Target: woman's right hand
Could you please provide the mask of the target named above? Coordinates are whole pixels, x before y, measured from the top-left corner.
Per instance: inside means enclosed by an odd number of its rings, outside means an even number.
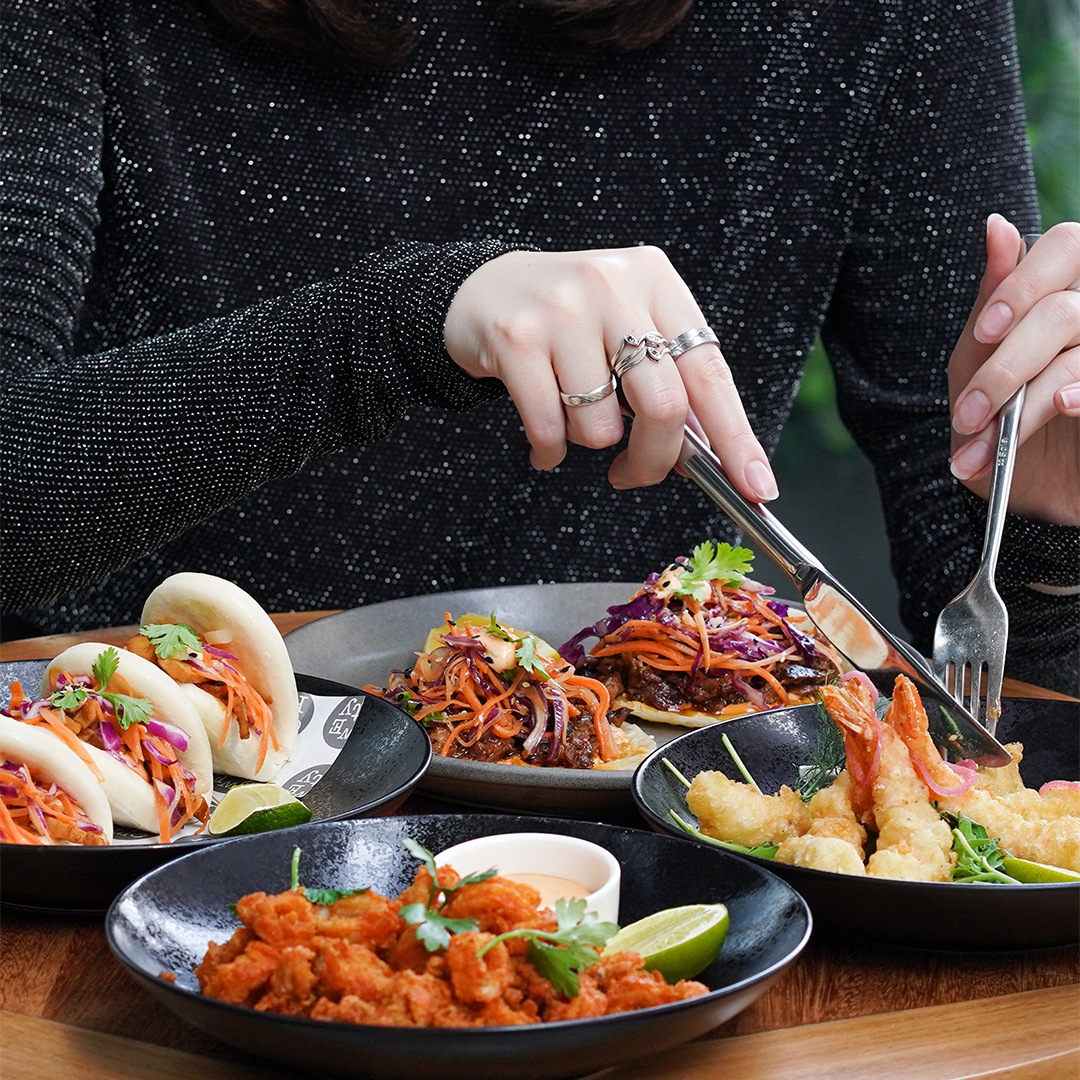
[[[496,377],[504,383],[523,420],[534,468],[550,470],[562,462],[568,441],[594,449],[618,444],[624,424],[616,394],[584,406],[563,406],[559,393],[582,394],[602,387],[611,377],[609,361],[627,336],[655,332],[668,339],[707,323],[691,292],[662,251],[652,246],[576,252],[510,252],[487,262],[466,279],[451,303],[444,329],[446,347],[453,360],[472,377]],[[627,447],[612,463],[607,477],[616,489],[658,484],[677,463],[686,422],[698,426],[720,457],[734,485],[755,502],[776,498],[777,488],[768,459],[749,424],[730,371],[717,344],[704,343],[688,350],[675,360],[665,353],[658,361],[646,358],[624,374],[620,388],[635,415]]]

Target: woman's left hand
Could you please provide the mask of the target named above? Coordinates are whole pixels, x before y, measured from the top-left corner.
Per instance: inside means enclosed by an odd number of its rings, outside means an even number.
[[[995,214],[987,222],[987,264],[976,304],[949,361],[949,387],[953,421],[952,471],[969,489],[987,499],[997,435],[997,413],[1019,387],[1027,383],[1009,510],[1020,515],[1057,524],[1080,525],[1080,291],[1080,223],[1070,222],[1051,227],[1025,255],[1019,233],[1005,218]]]

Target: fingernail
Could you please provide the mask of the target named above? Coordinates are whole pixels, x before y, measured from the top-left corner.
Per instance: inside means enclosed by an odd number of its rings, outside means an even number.
[[[986,232],[989,234],[993,222],[998,219],[1003,219],[1001,214],[995,212],[989,215],[986,220]]]
[[[1076,414],[1080,409],[1080,386],[1071,386],[1061,390],[1059,396],[1064,409],[1071,414]]]
[[[985,442],[975,440],[962,447],[952,458],[950,462],[950,468],[953,475],[959,480],[968,480],[980,473],[991,461],[991,449]]]
[[[953,419],[953,429],[961,434],[972,434],[982,429],[989,417],[991,408],[990,403],[986,396],[979,390],[973,390],[961,398],[957,405]]]
[[[1010,307],[1003,301],[997,301],[983,314],[976,325],[974,332],[976,339],[984,343],[994,343],[1008,330],[1013,320],[1013,313]]]
[[[747,464],[745,471],[745,481],[751,492],[758,501],[770,501],[778,497],[778,488],[774,477],[769,467],[763,462],[755,460]]]

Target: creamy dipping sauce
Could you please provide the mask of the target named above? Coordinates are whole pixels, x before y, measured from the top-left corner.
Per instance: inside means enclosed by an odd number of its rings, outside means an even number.
[[[532,873],[509,873],[501,876],[512,881],[530,886],[540,893],[541,905],[553,908],[557,900],[562,900],[585,899],[591,892],[579,883],[567,878],[552,875]]]

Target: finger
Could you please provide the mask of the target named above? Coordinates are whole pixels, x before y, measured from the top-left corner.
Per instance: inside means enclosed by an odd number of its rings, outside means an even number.
[[[564,394],[590,393],[608,387],[611,377],[605,341],[594,325],[573,325],[565,321],[560,323],[553,337],[553,347],[555,376]],[[589,405],[565,405],[566,438],[573,443],[595,449],[616,445],[621,439],[624,429],[617,396],[613,393]]]
[[[986,231],[987,259],[977,298],[955,349],[950,358],[948,373],[950,400],[956,403],[974,375],[993,353],[993,346],[979,342],[974,333],[975,325],[990,296],[1015,268],[1021,256],[1023,247],[1020,235],[1014,226],[999,214],[992,214],[987,218]]]
[[[976,339],[984,343],[1000,342],[1014,325],[1025,316],[1040,299],[1051,293],[1076,288],[1080,283],[1080,223],[1066,222],[1054,226],[1039,239],[1015,269],[993,291],[983,304],[977,318],[974,333]]]
[[[1080,382],[1059,389],[1055,394],[1055,406],[1060,415],[1071,417],[1080,417]]]
[[[972,434],[981,430],[1020,386],[1057,362],[1056,358],[1066,349],[1080,343],[1080,292],[1057,291],[1039,300],[996,348],[991,359],[979,368],[955,404],[952,428],[961,434]],[[1054,387],[1061,385],[1060,366]]]
[[[1020,446],[1060,413],[1071,416],[1080,415],[1080,348],[1072,348],[1065,351],[1055,359],[1054,363],[1028,381],[1018,434],[1018,441]],[[979,432],[977,436],[963,443],[951,459],[950,468],[954,476],[963,481],[980,481],[990,474],[996,447],[998,426],[995,421]],[[1071,395],[1075,401],[1076,412],[1062,410],[1059,405],[1062,394]]]
[[[529,358],[506,364],[500,357],[500,369],[505,386],[520,415],[530,447],[530,463],[538,470],[554,469],[566,455],[566,428],[565,417],[550,355],[538,352]]]
[[[622,391],[634,413],[634,420],[625,452],[617,456],[609,470],[609,481],[617,488],[654,485],[662,481],[675,466],[682,448],[683,430],[689,414],[687,395],[674,363],[666,353],[659,361],[646,358],[624,374],[621,383]]]

